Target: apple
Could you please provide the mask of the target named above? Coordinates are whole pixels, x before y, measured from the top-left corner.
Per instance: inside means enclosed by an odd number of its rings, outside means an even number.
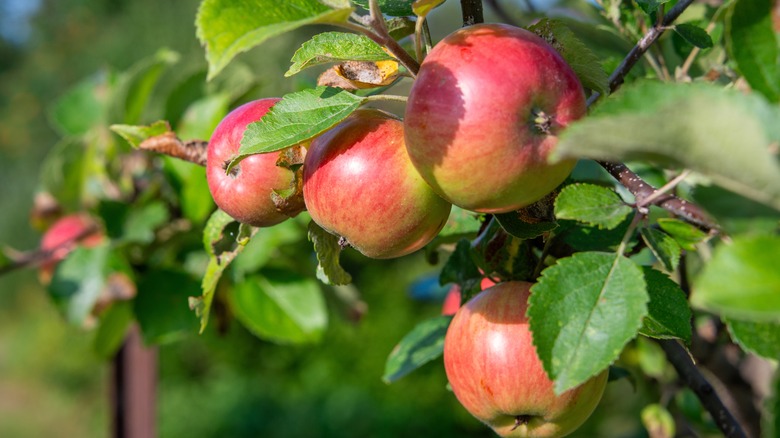
[[[101,243],[104,237],[100,228],[94,219],[84,213],[77,213],[64,216],[53,223],[46,231],[42,237],[39,250],[47,255],[40,264],[39,277],[42,283],[50,283],[56,265],[78,246],[93,247]]]
[[[343,238],[344,242],[368,257],[381,259],[399,257],[420,249],[437,235],[447,220],[452,205],[435,194],[416,171],[409,159],[404,143],[403,123],[391,116],[378,110],[360,109],[330,130],[313,140],[304,162],[303,173],[303,193],[306,207],[313,220],[326,230]]]
[[[448,291],[443,302],[441,314],[444,315],[454,315],[461,306],[461,289],[459,285],[455,284]],[[482,291],[496,284],[491,278],[482,278],[480,286]]]
[[[517,210],[538,200],[557,187],[570,173],[576,161],[570,159],[549,165],[548,156],[557,142],[557,134],[568,124],[586,114],[586,102],[583,89],[575,74],[553,47],[531,32],[504,24],[480,24],[455,31],[437,44],[424,60],[410,91],[405,113],[405,138],[411,160],[422,176],[437,193],[450,202],[465,209],[487,213],[499,213]]]
[[[260,120],[280,98],[265,98],[246,103],[236,108],[223,118],[215,129],[208,144],[206,169],[209,190],[217,206],[237,221],[259,227],[268,227],[277,224],[302,211],[302,205],[287,211],[281,211],[273,201],[274,194],[289,190],[294,182],[295,174],[290,168],[277,165],[281,151],[252,155],[244,158],[226,174],[227,165],[238,153],[243,134],[250,123]],[[305,152],[304,147],[296,146],[300,151]]]
[[[459,401],[471,414],[491,427],[498,435],[506,437],[560,437],[568,434],[580,426],[591,414],[601,399],[607,380],[607,371],[592,378],[580,386],[556,396],[553,391],[553,384],[545,372],[533,344],[526,313],[531,283],[512,281],[498,284],[481,292],[463,306],[455,315],[446,333],[444,345],[444,365],[452,390]]]

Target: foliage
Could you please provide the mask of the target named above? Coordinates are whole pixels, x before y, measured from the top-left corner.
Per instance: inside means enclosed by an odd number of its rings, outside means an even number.
[[[780,56],[771,0],[739,0],[692,7],[681,23],[663,27],[657,16],[689,6],[690,2],[604,0],[585,7],[594,24],[544,17],[529,28],[550,43],[574,69],[592,102],[592,113],[566,128],[554,150],[554,159],[581,159],[571,178],[550,196],[516,212],[480,216],[456,208],[442,232],[425,249],[426,259],[439,265],[441,286],[457,283],[467,296],[477,291],[480,278],[535,281],[528,314],[537,352],[558,394],[617,364],[632,368],[634,378],[666,380],[671,366],[647,339],[679,340],[687,347],[700,340],[690,321],[723,323],[740,353],[778,360],[777,335],[780,331],[780,233],[780,162],[777,151],[780,140]],[[237,57],[278,36],[308,25],[327,26],[293,53],[286,77],[347,62],[362,62],[364,67],[391,60],[400,64],[400,74],[372,89],[353,92],[330,86],[308,86],[287,95],[262,119],[250,125],[228,170],[247,157],[305,143],[332,128],[362,106],[385,99],[400,100],[386,92],[386,85],[412,80],[420,63],[390,33],[384,20],[392,15],[437,14],[436,4],[380,0],[387,18],[358,8],[348,1],[202,0],[196,17],[197,35],[205,49],[209,69],[177,80],[173,87],[161,86],[180,60],[179,54],[165,48],[121,72],[94,75],[80,82],[50,106],[51,121],[62,138],[43,161],[40,186],[64,211],[86,211],[101,221],[107,242],[97,247],[74,249],[58,266],[47,290],[69,323],[97,326],[94,349],[106,358],[113,354],[133,321],[138,321],[147,344],[170,343],[198,330],[203,334],[212,318],[222,325],[227,315],[262,340],[285,345],[328,343],[337,305],[356,311],[360,297],[344,290],[366,263],[304,214],[274,227],[258,229],[237,222],[213,206],[201,167],[166,149],[152,149],[170,156],[156,156],[143,149],[175,134],[180,138],[207,140],[214,127],[260,78],[238,64]],[[420,319],[388,356],[382,380],[393,383],[440,356],[449,317]],[[640,419],[648,430],[674,431],[673,415],[691,406],[679,391],[677,397],[649,401]],[[650,28],[658,39],[633,71],[615,47],[634,46]],[[618,161],[643,170],[592,174],[586,170],[592,159],[610,171]],[[427,34],[421,24],[409,38],[422,58]],[[767,404],[766,418],[780,417],[776,398]],[[19,262],[11,256],[0,257],[0,270]],[[617,44],[602,46],[604,27]],[[607,66],[616,66],[619,76],[606,76]],[[706,431],[706,420],[687,420]],[[640,177],[654,180],[658,192]],[[177,140],[185,149],[197,146]]]

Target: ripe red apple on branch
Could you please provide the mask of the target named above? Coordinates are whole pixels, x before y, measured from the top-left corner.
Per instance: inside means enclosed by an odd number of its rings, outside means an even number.
[[[479,293],[457,312],[446,333],[444,348],[444,365],[449,382],[458,400],[471,414],[491,427],[498,434],[505,437],[559,437],[567,435],[580,426],[591,414],[601,399],[607,380],[607,371],[592,378],[582,385],[557,396],[532,343],[532,336],[526,314],[530,283],[514,281],[497,284]]]
[[[86,214],[78,213],[65,216],[57,220],[44,234],[40,243],[40,250],[51,253],[40,263],[39,280],[46,285],[50,282],[56,265],[78,246],[93,247],[99,244],[105,238],[96,221]]]
[[[551,165],[546,160],[557,139],[557,133],[570,122],[586,114],[586,102],[582,87],[575,74],[553,47],[531,32],[504,24],[483,24],[460,29],[440,41],[424,60],[410,92],[405,114],[406,145],[413,163],[423,177],[437,193],[455,205],[478,212],[495,213],[512,211],[535,202],[558,186],[569,174],[576,162],[570,160]]]
[[[340,124],[313,140],[304,163],[303,178],[303,191],[306,207],[314,221],[329,232],[340,236],[361,253],[372,258],[390,258],[403,256],[421,248],[436,236],[448,218],[451,205],[435,194],[416,171],[410,161],[404,145],[403,123],[379,110],[360,109]]]
[[[238,154],[243,133],[250,123],[260,120],[280,98],[264,98],[247,103],[231,111],[216,127],[209,142],[207,153],[207,177],[209,189],[214,200],[218,207],[232,217],[240,222],[259,227],[266,227],[275,225],[298,213],[301,209],[284,212],[279,210],[273,200],[274,193],[281,192],[289,189],[294,181],[294,172],[287,167],[277,165],[281,151],[252,155],[245,158],[226,173],[227,164]]]

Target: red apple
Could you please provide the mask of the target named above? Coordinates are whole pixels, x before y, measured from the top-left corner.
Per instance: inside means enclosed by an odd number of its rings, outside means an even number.
[[[44,283],[49,283],[56,265],[78,246],[91,247],[96,246],[103,241],[103,235],[97,223],[89,215],[79,213],[65,216],[59,219],[44,233],[40,245],[40,250],[49,253],[40,265],[39,278]]]
[[[509,212],[533,203],[557,187],[569,174],[575,164],[573,160],[548,165],[548,156],[557,141],[557,133],[568,124],[586,114],[586,101],[582,87],[575,74],[553,47],[531,32],[504,24],[480,24],[458,30],[439,42],[424,60],[410,92],[405,114],[406,145],[413,163],[423,177],[436,192],[452,203],[469,210],[488,213]]]
[[[288,168],[276,165],[281,151],[247,156],[226,174],[226,165],[237,155],[243,134],[249,124],[262,118],[280,98],[266,98],[247,103],[231,111],[216,127],[209,142],[207,153],[207,179],[210,192],[218,207],[236,220],[253,226],[264,227],[275,225],[296,214],[301,210],[284,213],[278,209],[272,198],[274,193],[289,190],[294,180],[294,172]]]
[[[461,290],[459,285],[455,284],[450,289],[445,297],[442,307],[441,315],[454,315],[461,306]],[[480,285],[482,290],[486,289],[496,284],[494,281],[489,278],[483,278]]]
[[[421,248],[436,236],[448,218],[451,205],[436,195],[415,170],[409,159],[404,144],[403,123],[378,110],[358,110],[345,120],[313,141],[304,162],[303,179],[303,191],[306,208],[314,221],[328,231],[344,238],[349,245],[371,258],[392,258],[408,254]]]
[[[444,351],[444,362],[446,373],[453,391],[460,403],[474,416],[493,428],[502,437],[560,437],[568,434],[580,426],[591,414],[601,399],[607,380],[606,371],[575,388],[557,396],[553,393],[553,384],[545,372],[534,347],[526,313],[531,283],[515,281],[498,284],[479,293],[456,313],[445,336]]]

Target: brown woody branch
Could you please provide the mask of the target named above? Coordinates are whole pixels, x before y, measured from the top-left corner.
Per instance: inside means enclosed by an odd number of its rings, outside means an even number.
[[[673,365],[681,380],[696,394],[703,406],[710,414],[719,429],[723,432],[725,437],[732,438],[742,438],[747,437],[741,426],[723,403],[713,387],[700,372],[686,350],[677,340],[658,340],[669,361]]]
[[[464,27],[484,22],[482,0],[461,0],[461,8],[463,20],[463,25]]]

